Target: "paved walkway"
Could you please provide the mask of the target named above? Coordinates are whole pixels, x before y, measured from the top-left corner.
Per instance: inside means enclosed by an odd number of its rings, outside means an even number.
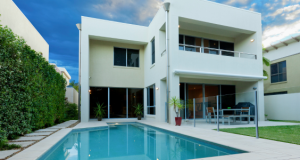
[[[41,129],[36,131],[32,133],[27,134],[15,140],[11,140],[9,143],[10,144],[14,144],[21,145],[22,148],[20,149],[12,150],[0,151],[0,160],[3,159],[5,159],[10,156],[18,152],[23,150],[28,147],[34,144],[56,132],[60,130],[61,129],[66,128],[71,125],[77,122],[77,120],[71,120],[45,129]],[[17,155],[20,154],[19,152]]]
[[[137,122],[168,130],[179,133],[189,136],[209,141],[223,145],[243,150],[250,152],[248,153],[208,158],[204,158],[204,160],[239,160],[243,159],[256,160],[263,160],[267,159],[278,160],[300,160],[300,146],[298,145],[286,143],[263,139],[258,139],[251,137],[240,135],[233,134],[222,132],[218,132],[212,129],[211,124],[207,125],[206,123],[202,129],[200,124],[198,127],[193,127],[189,125],[177,126],[171,125],[166,123],[149,121],[144,120],[140,121],[127,119],[116,119],[112,120],[108,120],[100,121],[92,120],[89,122],[84,123],[80,123],[72,129],[86,128],[90,128],[103,126],[107,126],[107,122]],[[65,136],[73,130],[70,128],[63,128],[53,134],[21,152],[17,154],[8,160],[32,160],[36,159],[42,155],[60,140]],[[259,124],[270,125],[270,126],[279,125],[286,125],[285,123],[279,122],[259,122]],[[241,127],[238,125],[233,125],[230,127]],[[246,126],[252,127],[251,124]],[[294,123],[293,123],[293,125],[299,125]]]

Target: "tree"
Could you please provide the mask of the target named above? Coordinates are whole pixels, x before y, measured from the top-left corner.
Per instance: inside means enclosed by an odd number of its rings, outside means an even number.
[[[270,60],[263,56],[262,62],[263,60],[263,65],[268,66],[270,66]],[[269,76],[267,71],[265,70],[263,70],[263,76],[266,76],[267,77],[266,81],[267,80]],[[263,46],[262,54],[263,52],[264,54],[265,49]]]
[[[69,85],[71,86],[78,92],[79,87],[77,82],[76,84],[74,79],[73,81],[71,81]]]

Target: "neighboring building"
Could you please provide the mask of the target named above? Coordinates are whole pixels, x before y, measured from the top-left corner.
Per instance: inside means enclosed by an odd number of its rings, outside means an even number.
[[[71,77],[67,71],[64,67],[58,67],[58,69],[59,69],[62,76],[66,79],[67,85],[65,86],[68,86],[70,82],[69,82],[71,79]]]
[[[78,93],[72,86],[68,86],[66,89],[66,97],[68,98],[68,102],[77,104],[78,106]]]
[[[300,63],[300,35],[278,43],[270,46],[265,49],[264,57],[268,58],[271,62],[270,67],[264,66],[264,70],[268,71],[269,79],[264,81],[265,93],[267,95],[285,94],[292,93],[299,93],[300,91]]]
[[[166,108],[168,79],[169,81],[169,97],[179,97],[184,100],[191,100],[197,98],[196,118],[205,118],[206,114],[205,107],[217,107],[216,95],[228,95],[220,98],[220,108],[232,107],[239,102],[249,102],[255,105],[255,95],[253,89],[257,87],[258,95],[259,120],[264,120],[264,83],[262,59],[262,41],[261,14],[205,0],[170,0],[170,7],[169,12],[165,12],[165,8],[161,7],[148,27],[86,17],[82,17],[80,29],[81,90],[81,121],[86,122],[95,117],[94,109],[97,103],[102,103],[107,106],[107,114],[105,118],[134,118],[134,106],[140,103],[144,105],[144,119],[156,121],[167,121],[174,124],[175,113],[172,108]],[[189,107],[180,115],[184,118],[189,119],[193,118],[193,109]],[[168,32],[168,42],[165,36]],[[169,60],[169,69],[167,69],[168,64]]]
[[[67,71],[64,67],[57,67],[57,65],[53,63],[50,63],[50,65],[54,66],[54,67],[56,71],[57,72],[61,74],[63,76],[67,83],[66,86],[68,86],[70,82],[69,82],[71,78],[71,77]]]
[[[7,26],[12,29],[13,32],[19,36],[25,39],[26,43],[34,50],[38,52],[41,52],[44,58],[48,61],[49,61],[49,45],[30,22],[22,12],[15,4],[12,0],[0,0],[0,15],[1,13],[0,19],[0,23],[3,27]]]

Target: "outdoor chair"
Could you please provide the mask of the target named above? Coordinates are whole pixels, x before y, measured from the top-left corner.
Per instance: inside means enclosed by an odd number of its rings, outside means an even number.
[[[247,119],[249,124],[250,121],[250,108],[251,107],[242,107],[240,108],[245,110],[241,110],[240,113],[241,117],[240,118],[240,124],[242,120],[243,119],[241,118],[246,116],[241,116],[244,115],[248,115],[249,117],[246,117]]]
[[[214,107],[207,107],[206,110],[207,114],[206,112],[207,116],[206,114],[206,123],[208,118],[209,118],[209,123],[211,123],[211,118],[214,118],[215,120],[215,124],[216,122],[216,117]]]

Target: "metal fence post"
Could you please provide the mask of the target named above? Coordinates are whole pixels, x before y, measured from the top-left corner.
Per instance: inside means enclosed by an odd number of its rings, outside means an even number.
[[[195,126],[195,97],[193,100],[193,112],[194,124],[194,128]]]
[[[258,121],[258,108],[257,95],[257,91],[255,91],[255,100],[256,104],[255,109],[255,116],[256,130],[256,137],[258,140],[259,136]]]
[[[219,133],[219,96],[218,95],[216,96],[217,102],[217,130]]]

